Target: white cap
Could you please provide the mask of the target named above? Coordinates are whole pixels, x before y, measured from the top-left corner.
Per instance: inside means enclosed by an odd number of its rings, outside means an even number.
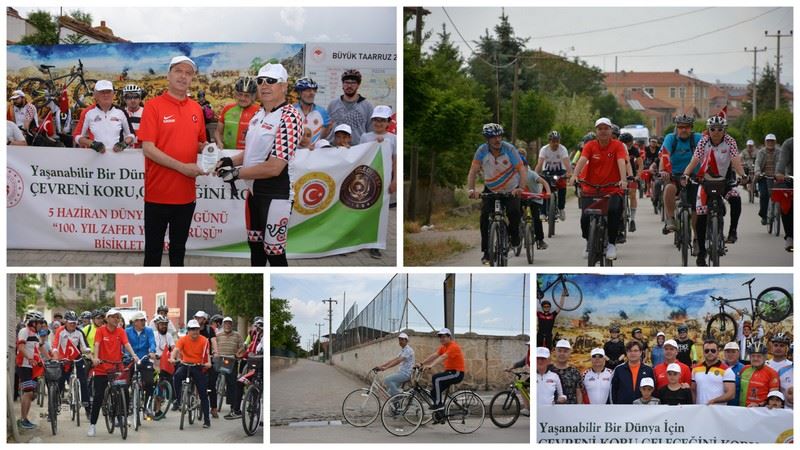
[[[121,317],[121,314],[119,310],[111,308],[106,314],[105,317],[109,317],[113,315],[120,315]]]
[[[666,341],[665,342],[663,345],[665,347],[668,345],[673,347],[677,349],[678,347],[678,346],[677,342],[673,339],[670,339]]]
[[[137,311],[131,316],[130,320],[134,320],[132,321],[139,320],[146,320],[146,315],[144,311]]]
[[[341,124],[337,126],[336,126],[334,130],[334,134],[337,132],[344,132],[348,134],[348,135],[352,135],[352,130],[350,126],[346,124]]]
[[[675,363],[672,363],[667,366],[667,372],[674,372],[681,373],[681,368],[679,364]]]
[[[105,80],[101,80],[97,81],[94,87],[94,92],[106,91],[110,90],[113,91],[114,87],[111,81]]]
[[[448,335],[452,336],[452,335],[451,331],[447,328],[442,328],[442,329],[438,331],[437,335]]]
[[[13,100],[17,98],[25,97],[25,93],[21,90],[14,90],[10,99]]]
[[[665,333],[659,331],[656,336],[656,337],[661,336],[666,337]]]
[[[202,317],[207,318],[209,317],[207,313],[201,310],[195,313],[194,317]]]
[[[175,65],[181,63],[185,63],[183,62],[190,64],[193,68],[196,73],[197,71],[197,67],[194,61],[188,57],[183,55],[181,55],[172,58],[169,65],[169,69],[170,69]]]
[[[374,108],[372,113],[371,118],[380,118],[389,119],[392,114],[392,107],[385,105],[379,105]]]
[[[749,139],[746,141],[746,145],[755,145],[755,144],[754,140],[750,139]]]
[[[644,387],[648,386],[652,388],[654,388],[654,380],[650,377],[645,377],[644,379],[643,377],[640,383],[640,387]]]
[[[280,82],[287,82],[288,78],[288,74],[286,70],[283,65],[277,64],[267,63],[259,69],[257,76],[259,78],[263,77],[267,77],[276,79]]]
[[[605,353],[603,348],[595,348],[591,350],[591,356],[600,355],[604,357],[605,357]]]
[[[193,319],[189,321],[187,325],[187,329],[198,328],[200,328],[199,322],[196,320]]]
[[[223,319],[223,323],[226,322],[233,322],[233,319],[230,317],[226,317]]]
[[[776,140],[776,136],[773,134],[771,133],[766,135],[764,140],[766,141],[769,140]]]
[[[737,343],[735,342],[729,342],[727,343],[726,343],[723,349],[724,350],[735,350],[739,351],[740,349]]]
[[[403,332],[402,332],[398,335],[398,339],[404,339],[408,340],[409,339],[407,334]]]
[[[560,339],[556,344],[556,348],[564,348],[571,349],[571,346],[568,340],[564,339]]]
[[[776,397],[780,399],[785,402],[785,398],[783,394],[779,391],[775,390],[777,391],[770,391],[767,398],[774,397]]]
[[[609,118],[604,117],[600,117],[602,118],[597,119],[595,123],[595,128],[602,124],[606,125],[610,127],[613,127],[613,125]]]
[[[537,347],[537,358],[545,358],[549,359],[550,357],[550,352],[548,348],[544,347]]]

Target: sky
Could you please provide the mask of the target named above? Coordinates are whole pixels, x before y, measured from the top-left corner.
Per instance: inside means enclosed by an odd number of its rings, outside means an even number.
[[[314,7],[252,8],[227,6],[223,8],[200,7],[188,8],[122,8],[94,7],[81,9],[92,14],[94,26],[98,26],[103,19],[116,36],[135,42],[259,42],[282,43],[331,42],[396,43],[396,8],[334,8]],[[34,10],[43,9],[55,15],[59,15],[59,8],[15,7],[23,17]],[[64,7],[65,14],[76,8]],[[359,26],[351,26],[355,19]]]
[[[683,74],[692,69],[695,76],[709,82],[747,83],[752,77],[753,54],[745,52],[743,48],[769,48],[766,52],[758,53],[759,74],[767,61],[774,67],[777,39],[764,37],[765,29],[774,35],[779,29],[784,35],[793,28],[792,8],[761,7],[757,8],[615,7],[541,8],[505,8],[506,13],[517,37],[528,38],[527,49],[539,48],[550,53],[565,55],[571,59],[576,56],[605,71],[614,71],[616,55],[619,71],[672,71],[678,68]],[[466,60],[472,52],[455,30],[457,29],[472,48],[476,48],[474,42],[489,29],[491,35],[500,15],[502,8],[440,7],[427,7],[432,13],[425,18],[426,31],[434,32],[429,44],[436,42],[444,22]],[[781,41],[782,81],[791,81],[793,72],[792,37]],[[635,51],[653,46],[659,46],[648,50]],[[714,33],[709,33],[720,28],[728,28]],[[596,31],[614,27],[609,31]]]
[[[357,301],[359,311],[365,308],[374,297],[392,278],[394,274],[340,274],[286,275],[272,274],[270,282],[274,289],[272,297],[289,299],[291,311],[294,315],[293,324],[301,335],[301,344],[305,349],[312,334],[319,332],[316,323],[324,323],[322,335],[327,335],[327,323],[328,305],[321,301],[331,297],[340,303],[333,305],[333,330],[337,329],[343,318],[343,300],[346,292],[346,306],[347,310]],[[481,334],[516,336],[523,333],[530,334],[529,278],[520,274],[473,274],[472,279],[472,331]],[[409,298],[436,329],[443,327],[443,306],[442,302],[444,274],[409,274]],[[456,274],[456,307],[454,332],[459,333],[469,332],[469,274]],[[413,309],[409,316],[409,327],[417,331],[431,331],[425,322]],[[523,302],[523,284],[525,289]],[[523,317],[523,303],[525,312]]]

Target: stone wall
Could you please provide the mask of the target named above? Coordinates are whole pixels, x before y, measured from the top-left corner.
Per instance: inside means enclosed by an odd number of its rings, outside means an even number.
[[[523,358],[527,351],[528,336],[482,336],[466,334],[456,335],[455,340],[461,347],[465,358],[466,374],[460,387],[481,390],[496,390],[510,383],[511,376],[504,373],[504,369]],[[338,368],[365,380],[372,368],[397,356],[400,349],[395,335],[361,345],[333,355],[333,362]],[[414,349],[416,361],[420,362],[439,348],[439,339],[431,334],[406,331],[409,336],[409,345]],[[388,373],[394,372],[397,368],[391,368]],[[434,367],[434,373],[438,370]]]
[[[291,358],[276,356],[271,356],[270,361],[270,371],[272,372],[284,369],[289,367],[297,363],[297,358]]]

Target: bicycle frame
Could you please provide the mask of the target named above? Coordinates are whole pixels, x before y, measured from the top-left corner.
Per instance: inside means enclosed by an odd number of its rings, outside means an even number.
[[[543,298],[545,293],[558,283],[563,281],[567,279],[565,275],[566,274],[559,274],[556,279],[549,283],[545,288],[540,290],[541,294],[537,293],[537,298],[542,299]]]

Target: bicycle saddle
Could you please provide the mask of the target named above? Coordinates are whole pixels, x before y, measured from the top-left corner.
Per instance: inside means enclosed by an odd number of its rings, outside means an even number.
[[[55,65],[45,65],[43,64],[38,66],[42,70],[48,70],[48,69],[56,67]]]
[[[742,282],[742,286],[748,285],[752,284],[755,280],[755,278],[752,279],[743,283]]]

